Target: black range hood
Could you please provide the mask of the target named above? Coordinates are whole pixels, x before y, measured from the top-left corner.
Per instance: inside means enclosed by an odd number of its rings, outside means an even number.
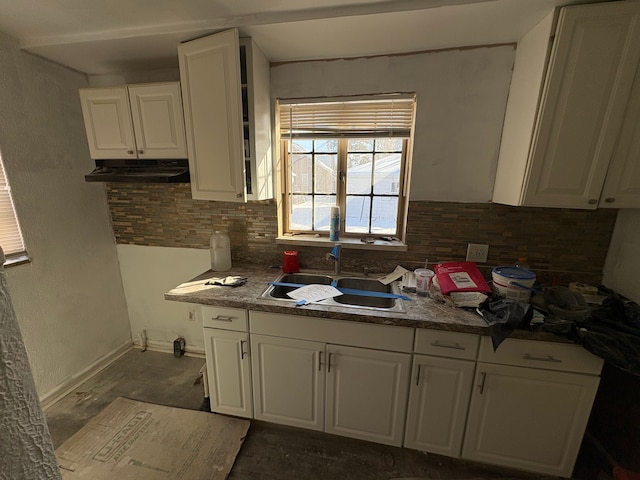
[[[190,182],[188,159],[95,159],[96,168],[84,177],[87,182],[128,182],[151,183],[186,183]]]

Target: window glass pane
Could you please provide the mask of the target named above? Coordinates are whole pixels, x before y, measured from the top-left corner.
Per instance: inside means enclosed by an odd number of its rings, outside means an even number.
[[[315,189],[315,193],[336,194],[337,176],[337,166],[338,160],[337,153],[333,155],[315,155],[315,168],[314,173]]]
[[[371,194],[371,184],[373,161],[373,154],[352,153],[347,154],[347,194]]]
[[[347,147],[348,152],[373,152],[374,141],[373,139],[349,139]]]
[[[381,138],[375,140],[375,150],[378,152],[398,152],[402,151],[402,138]]]
[[[290,154],[290,169],[291,193],[312,193],[312,169],[311,154]]]
[[[396,231],[396,223],[398,204],[398,197],[374,197],[373,200],[371,224],[371,233],[382,234],[390,234],[395,235]]]
[[[293,230],[312,230],[312,195],[289,195],[290,203],[290,215],[289,228]]]
[[[316,195],[314,198],[314,229],[321,231],[329,231],[329,227],[330,207],[336,205],[336,199],[335,195]]]
[[[370,201],[370,197],[366,196],[346,196],[346,205],[345,230],[349,233],[369,233],[369,223]]]
[[[290,152],[298,153],[309,152],[313,152],[313,140],[294,139],[296,140],[289,142],[290,148]]]
[[[375,160],[373,190],[373,194],[386,195],[391,194],[396,196],[399,192],[400,175],[401,165],[401,154],[397,153],[380,153],[382,154],[375,153]]]
[[[336,153],[338,148],[338,143],[337,139],[324,139],[322,140],[315,140],[314,148],[316,152],[325,153]]]

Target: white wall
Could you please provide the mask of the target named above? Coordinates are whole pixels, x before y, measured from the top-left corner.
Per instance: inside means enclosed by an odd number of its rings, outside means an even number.
[[[7,268],[8,284],[30,361],[39,395],[44,396],[63,384],[95,362],[130,341],[129,325],[114,241],[103,186],[84,182],[84,175],[93,168],[86,142],[77,90],[87,85],[86,78],[80,74],[19,51],[15,40],[0,32],[0,150],[12,188],[31,263]]]
[[[180,336],[185,338],[188,351],[195,353],[204,353],[204,345],[200,307],[192,304],[164,300],[163,294],[176,286],[208,270],[211,267],[209,249],[174,248],[127,245],[118,245],[117,249],[128,308],[132,337],[137,344],[141,330],[146,330],[149,348],[172,350],[174,340]],[[194,310],[195,318],[189,319],[189,310]]]
[[[514,59],[515,47],[502,46],[395,56],[295,63],[274,66],[271,70],[271,98],[296,98],[398,92],[417,92],[417,109],[410,199],[425,200],[471,202],[486,202],[491,201],[504,115]]]
[[[634,301],[640,304],[640,209],[621,209],[619,212],[604,268],[603,284]]]

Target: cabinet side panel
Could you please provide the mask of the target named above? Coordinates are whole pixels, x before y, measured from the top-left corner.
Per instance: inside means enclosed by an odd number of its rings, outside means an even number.
[[[505,116],[493,197],[493,202],[514,205],[519,205],[523,179],[525,175],[531,142],[547,61],[554,16],[553,11],[522,38],[518,43],[513,73]]]

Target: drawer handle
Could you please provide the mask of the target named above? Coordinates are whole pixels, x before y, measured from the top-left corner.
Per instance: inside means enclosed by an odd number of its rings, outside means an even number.
[[[318,351],[318,371],[321,371],[324,364],[322,361],[322,351]]]
[[[419,386],[421,374],[421,369],[422,365],[420,364],[418,364],[416,379],[416,386]]]
[[[247,343],[245,340],[240,340],[241,355],[241,359],[243,359],[246,357],[244,356],[248,354],[248,351],[245,351],[244,348],[244,344]]]
[[[547,362],[558,363],[562,363],[561,359],[554,358],[554,357],[550,355],[543,357],[532,355],[525,353],[522,358],[526,360],[530,360]]]
[[[329,353],[328,357],[328,361],[327,365],[328,369],[327,368],[327,373],[330,373],[331,371],[331,366],[332,366],[331,362],[333,355],[333,353]]]
[[[447,348],[451,349],[462,350],[462,351],[466,350],[466,347],[462,346],[457,343],[453,344],[448,344],[440,343],[439,341],[435,341],[430,344],[435,347]]]
[[[212,320],[216,320],[220,321],[231,322],[233,321],[233,317],[227,316],[219,315],[217,316],[212,318]]]

